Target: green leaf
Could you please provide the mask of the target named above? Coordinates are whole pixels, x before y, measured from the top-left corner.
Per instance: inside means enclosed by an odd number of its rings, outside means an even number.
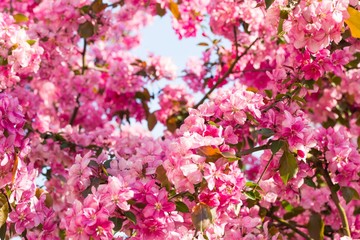
[[[339,86],[341,83],[342,79],[340,77],[336,76],[335,76],[329,80],[337,86]]]
[[[247,197],[248,199],[256,201],[256,200],[260,200],[261,198],[261,196],[259,192],[257,191],[252,190],[250,191],[244,192],[244,193]]]
[[[4,202],[3,200],[4,198],[1,199],[1,204],[3,204],[0,209],[0,227],[4,225],[6,222],[8,215],[9,211],[9,207],[6,199],[6,197]]]
[[[3,195],[1,195],[0,198],[0,207],[1,205],[0,212],[0,239],[5,239],[7,227],[6,221],[8,217],[9,209],[8,203],[6,197]]]
[[[360,200],[360,198],[359,194],[354,188],[350,187],[341,187],[341,191],[342,195],[346,202],[347,205],[352,199]]]
[[[285,35],[285,31],[283,29],[283,25],[285,20],[282,18],[280,18],[278,26],[278,30],[277,35],[279,37],[283,37]]]
[[[267,10],[270,6],[271,6],[274,1],[275,0],[265,0],[265,5]]]
[[[190,212],[188,207],[185,203],[178,201],[175,202],[176,208],[176,210],[183,213],[187,213]]]
[[[204,203],[198,203],[193,209],[191,216],[193,224],[196,229],[197,230],[203,232],[206,228],[210,226],[213,221],[213,218],[210,207]]]
[[[290,212],[285,213],[283,218],[286,220],[290,219],[299,215],[305,211],[305,209],[301,207],[297,207],[293,208]]]
[[[8,64],[8,62],[7,58],[4,58],[0,56],[0,66],[4,66]]]
[[[156,12],[158,16],[163,17],[166,13],[166,9],[162,8],[160,4],[158,2],[156,5]]]
[[[288,212],[291,212],[294,208],[288,201],[284,200],[280,202],[282,203],[281,204],[284,209]]]
[[[121,230],[122,226],[124,220],[119,218],[113,217],[109,219],[114,223],[114,227],[113,229],[114,231],[118,231]]]
[[[258,125],[259,123],[250,113],[246,112],[247,119],[255,125]]]
[[[265,90],[266,95],[270,98],[272,98],[273,94],[272,90],[267,90],[269,89]]]
[[[216,127],[219,128],[219,125],[216,123],[212,121],[208,121],[208,124]]]
[[[61,229],[59,231],[59,236],[61,240],[65,240],[66,236],[66,234],[65,230]]]
[[[31,40],[33,39],[25,41],[31,46],[35,44],[36,42],[36,40]]]
[[[225,158],[230,162],[234,162],[239,160],[242,158],[237,157],[237,156],[230,152],[223,152],[221,153],[224,158]]]
[[[276,100],[280,100],[287,95],[285,94],[277,94],[275,98]]]
[[[303,98],[296,95],[292,97],[292,99],[305,104],[306,102],[307,101]]]
[[[272,136],[274,135],[274,131],[272,129],[268,128],[263,128],[256,131],[256,132],[267,138]]]
[[[281,10],[280,11],[280,18],[283,19],[288,19],[289,11],[289,9],[283,9]]]
[[[13,15],[13,17],[16,22],[17,23],[26,22],[30,19],[28,17],[24,15],[19,13],[20,14],[17,14]]]
[[[67,142],[63,142],[60,144],[60,148],[63,149],[67,148],[71,145]]]
[[[94,26],[90,21],[87,21],[79,25],[78,32],[80,36],[80,37],[84,38],[88,38],[94,35],[95,31],[95,27]]]
[[[0,238],[1,240],[5,239],[6,235],[7,225],[6,223],[0,227]]]
[[[83,15],[88,14],[90,9],[90,6],[88,5],[86,5],[80,8],[80,13]]]
[[[247,182],[246,181],[245,186],[250,188],[253,189],[254,188],[261,189],[259,185],[253,182]]]
[[[353,215],[356,216],[360,214],[360,206],[356,206],[354,210]]]
[[[156,179],[160,182],[162,187],[164,187],[168,190],[170,190],[171,186],[171,184],[167,177],[166,172],[166,171],[162,165],[159,165],[156,170]]]
[[[178,8],[178,4],[174,2],[171,0],[170,0],[169,7],[169,9],[172,13],[174,17],[178,20],[182,17],[181,16]]]
[[[273,142],[272,142],[270,146],[270,148],[272,152],[272,154],[275,154],[280,150],[284,143],[282,140],[277,140]]]
[[[279,169],[280,175],[285,185],[286,185],[291,178],[293,178],[296,173],[298,169],[298,165],[296,159],[293,154],[293,153],[290,152],[288,148],[286,148],[281,158],[280,159],[280,167]]]
[[[148,128],[150,131],[154,129],[154,128],[157,123],[157,119],[154,113],[150,113],[152,114],[149,114],[147,118],[147,122]]]
[[[313,213],[310,218],[308,225],[309,236],[315,240],[323,240],[324,238],[324,230],[325,226],[320,214],[316,213]]]
[[[137,222],[136,219],[136,217],[131,211],[127,211],[125,212],[124,213],[124,214],[127,218],[129,220],[134,224],[138,223]]]
[[[315,188],[316,188],[316,184],[314,182],[311,177],[305,177],[304,179],[304,183],[309,186]]]

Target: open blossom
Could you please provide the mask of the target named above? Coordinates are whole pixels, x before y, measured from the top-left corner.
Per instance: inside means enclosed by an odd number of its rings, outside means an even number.
[[[166,212],[171,212],[175,210],[175,204],[168,201],[167,197],[167,193],[165,190],[161,190],[158,194],[154,196],[153,194],[149,195],[146,196],[146,200],[147,204],[145,208],[143,210],[144,217],[148,218],[149,217],[162,217],[164,216]]]
[[[62,226],[66,227],[69,231],[67,234],[68,237],[72,239],[86,239],[92,236],[96,239],[112,239],[112,229],[114,225],[108,218],[109,214],[108,211],[100,206],[98,201],[96,201],[95,196],[89,195],[84,201],[84,205],[77,201],[74,204],[72,209],[68,209],[62,222]]]
[[[34,222],[34,218],[37,214],[35,212],[31,210],[30,204],[26,203],[21,203],[16,206],[16,209],[9,214],[9,220],[11,223],[15,223],[15,231],[19,234],[21,234],[25,229],[34,227],[35,223]]]
[[[25,150],[27,142],[24,138],[25,134],[23,127],[25,122],[25,118],[20,105],[19,104],[18,99],[11,96],[5,93],[1,93],[0,96],[0,151],[0,173],[0,188],[11,182],[14,177],[12,174],[14,164],[18,159],[19,155],[26,152]],[[21,194],[18,196],[21,197]]]
[[[289,33],[294,42],[294,46],[297,48],[307,47],[311,52],[316,52],[328,46],[333,41],[337,43],[341,40],[341,33],[343,25],[343,21],[348,18],[347,7],[349,3],[347,0],[330,1],[316,1],[300,2],[293,12],[293,16],[292,27]]]
[[[98,194],[100,194],[103,202],[109,211],[109,212],[113,212],[115,209],[117,207],[125,211],[127,211],[130,209],[130,205],[126,202],[129,200],[134,196],[134,191],[133,191],[129,189],[131,188],[126,186],[124,181],[121,176],[117,176],[119,177],[109,177],[108,179],[108,183],[107,185],[103,185],[98,188]]]
[[[189,239],[243,239],[247,240],[315,238],[314,225],[318,236],[331,239],[360,239],[359,195],[360,191],[360,138],[360,83],[359,60],[360,43],[352,26],[354,15],[359,14],[359,2],[355,0],[276,0],[272,1],[254,0],[92,0],[20,1],[2,0],[0,4],[0,220],[1,235],[8,239],[94,239]],[[178,77],[171,58],[151,53],[141,60],[135,48],[142,43],[141,34],[147,25],[166,14],[178,39],[194,37],[202,53],[187,60],[182,76]],[[155,123],[169,129],[161,136],[144,128],[147,119],[149,128]],[[195,55],[179,45],[173,45],[185,54]],[[162,84],[175,79],[185,85]]]
[[[205,13],[206,6],[212,1],[206,0],[186,0],[181,2],[179,6],[179,17],[175,16],[173,17],[172,22],[173,29],[174,29],[180,39],[184,37],[186,38],[191,37],[195,37],[202,21],[204,18],[203,14]]]
[[[19,26],[15,24],[12,17],[3,12],[0,16],[0,39],[1,37],[0,46],[0,71],[1,75],[0,80],[0,88],[5,89],[12,86],[20,81],[20,76],[36,73],[38,70],[41,62],[40,57],[43,52],[43,48],[40,47],[36,39],[31,39],[25,30]]]
[[[249,91],[246,91],[244,86],[240,86],[223,92],[214,97],[214,103],[219,106],[219,110],[221,110],[222,118],[226,121],[233,121],[243,125],[247,118],[246,113],[250,112],[259,118],[261,115],[260,108],[263,104],[262,100],[262,96]],[[227,96],[230,95],[230,97]]]
[[[91,170],[88,166],[90,159],[91,152],[88,152],[83,158],[79,155],[76,156],[74,165],[69,169],[69,175],[68,184],[74,188],[74,190],[79,191],[85,190],[89,185],[90,181],[89,177],[93,174]]]

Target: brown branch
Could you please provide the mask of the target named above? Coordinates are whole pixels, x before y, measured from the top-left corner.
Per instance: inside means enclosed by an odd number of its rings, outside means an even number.
[[[256,188],[259,184],[264,175],[268,168],[272,160],[273,160],[274,154],[272,154],[271,157],[267,163],[262,173],[261,174],[261,175],[258,180],[254,189],[256,189]]]
[[[220,84],[224,82],[224,81],[232,72],[237,63],[241,58],[247,54],[250,49],[259,39],[260,38],[256,38],[245,50],[241,55],[237,56],[227,71],[215,84],[204,96],[194,107],[195,109],[199,107],[210,95]]]
[[[267,212],[267,216],[276,221],[281,225],[286,227],[294,231],[294,232],[298,234],[307,240],[313,240],[308,235],[300,230],[294,225],[293,225],[282,219],[278,217],[270,212]]]
[[[265,145],[264,145],[256,147],[249,149],[244,150],[242,151],[238,154],[236,155],[239,157],[251,154],[251,153],[259,151],[268,149],[270,148],[268,144],[267,144]]]
[[[71,116],[69,123],[71,125],[73,125],[80,107],[80,103],[79,98],[80,100],[81,95],[79,92],[76,98],[76,101],[77,105],[74,109]],[[82,64],[81,75],[84,75],[86,68],[86,53],[87,43],[86,38],[82,38],[84,39],[84,42],[82,54]]]
[[[339,198],[335,189],[335,187],[327,170],[321,167],[317,168],[319,169],[325,180],[331,192],[331,198],[334,203],[336,206],[340,216],[345,235],[351,237],[351,234],[348,221],[344,208],[341,206]]]

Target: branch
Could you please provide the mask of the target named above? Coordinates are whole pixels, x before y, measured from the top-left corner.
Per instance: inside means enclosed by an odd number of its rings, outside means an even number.
[[[14,10],[12,0],[9,1],[10,9],[10,14],[12,15]]]
[[[351,237],[351,234],[348,221],[344,208],[341,206],[339,198],[335,189],[335,187],[327,170],[321,167],[319,167],[319,169],[323,176],[331,192],[331,198],[334,203],[336,206],[340,216],[345,235]]]
[[[267,163],[262,173],[261,174],[260,178],[258,180],[254,189],[256,189],[256,188],[259,184],[264,175],[268,168],[272,160],[273,160],[274,154],[272,154],[271,157]]]
[[[236,56],[239,56],[238,46],[237,31],[236,32],[237,29],[234,25],[233,29],[234,35],[234,39],[236,54]]]
[[[114,3],[110,4],[109,3],[107,7],[111,7],[114,8],[118,6],[119,5],[123,5],[124,4],[124,0],[120,0],[122,1],[118,1]]]
[[[76,101],[77,105],[74,109],[69,122],[70,125],[73,125],[80,107],[80,103],[79,98],[80,100],[81,95],[79,92],[76,98]],[[87,43],[86,38],[82,38],[84,39],[84,42],[82,54],[82,65],[81,74],[84,75],[86,68],[86,53]]]
[[[242,151],[237,155],[238,157],[248,155],[254,152],[255,152],[268,149],[270,148],[269,145],[265,144],[267,145],[264,145],[256,147],[249,149],[244,150]]]
[[[195,109],[199,107],[210,95],[227,77],[231,74],[235,66],[240,59],[247,54],[250,49],[259,39],[260,38],[256,38],[245,50],[240,56],[236,56],[235,60],[234,61],[231,65],[227,71],[216,83],[204,96],[194,107]]]
[[[295,226],[280,218],[276,216],[270,212],[267,212],[267,216],[276,221],[281,225],[286,227],[292,230],[296,233],[298,234],[307,240],[312,240],[309,236],[300,230]]]
[[[76,101],[77,105],[74,109],[69,122],[70,125],[73,125],[78,112],[80,106],[80,102],[79,99],[81,95],[80,93],[79,93],[76,98]]]
[[[81,74],[83,75],[85,73],[86,65],[85,61],[86,53],[87,43],[86,38],[82,38],[84,39],[84,42],[82,54],[82,70]]]

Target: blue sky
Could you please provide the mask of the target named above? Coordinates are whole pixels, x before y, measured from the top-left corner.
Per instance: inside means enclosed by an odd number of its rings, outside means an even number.
[[[201,52],[205,48],[197,45],[199,42],[203,41],[201,36],[193,38],[184,38],[181,40],[179,40],[175,32],[172,28],[171,23],[171,16],[169,12],[164,17],[155,17],[153,23],[148,26],[142,30],[141,34],[142,38],[140,46],[132,52],[136,55],[145,58],[150,51],[158,55],[169,57],[171,57],[173,61],[178,67],[178,74],[184,68],[187,60],[191,56],[201,56]]]
[[[194,56],[201,57],[204,47],[198,46],[197,44],[204,41],[200,32],[199,36],[192,38],[184,38],[180,40],[172,28],[171,21],[171,16],[169,12],[164,17],[155,17],[153,22],[141,31],[141,41],[140,46],[131,51],[132,53],[142,59],[146,59],[149,52],[162,56],[171,58],[173,62],[177,67],[177,74],[178,76],[182,75],[182,71],[185,67],[187,61],[189,57]],[[183,83],[178,77],[176,80],[170,81],[158,81],[148,87],[150,91],[157,92],[167,84],[171,84],[178,85]],[[164,126],[158,123],[152,132],[154,137],[158,137],[163,135]],[[150,112],[159,109],[159,105],[153,101],[150,105]],[[148,124],[144,120],[143,124],[146,129]],[[195,97],[200,99],[199,95]]]

